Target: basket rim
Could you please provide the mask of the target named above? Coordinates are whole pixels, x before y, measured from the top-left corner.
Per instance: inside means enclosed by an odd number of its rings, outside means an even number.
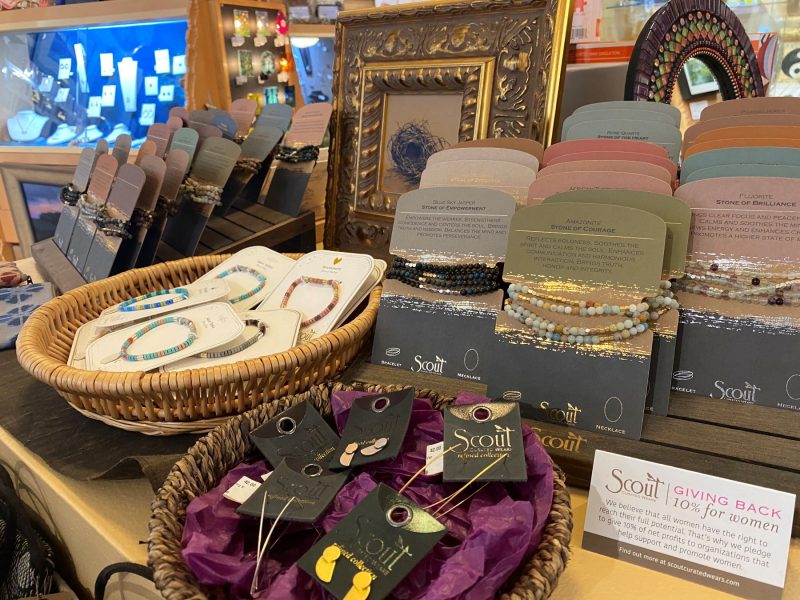
[[[279,353],[213,367],[203,367],[178,371],[148,373],[143,371],[125,373],[78,369],[52,357],[42,342],[36,339],[39,329],[51,326],[54,314],[62,314],[71,300],[82,304],[85,296],[95,290],[112,285],[123,288],[133,285],[131,272],[143,278],[161,273],[165,265],[178,269],[184,269],[206,261],[221,262],[232,255],[220,254],[181,259],[128,271],[74,289],[47,302],[34,312],[23,327],[17,340],[17,360],[24,370],[37,379],[55,387],[61,392],[79,394],[100,394],[106,398],[124,398],[132,394],[147,394],[149,390],[172,391],[182,388],[181,381],[187,379],[206,378],[220,385],[235,384],[250,380],[255,372],[270,373],[276,369],[289,370],[299,367],[313,357],[331,354],[344,344],[344,338],[360,336],[359,331],[371,328],[380,303],[382,288],[380,282],[369,294],[366,307],[346,324],[319,337]],[[303,255],[290,252],[289,257]]]

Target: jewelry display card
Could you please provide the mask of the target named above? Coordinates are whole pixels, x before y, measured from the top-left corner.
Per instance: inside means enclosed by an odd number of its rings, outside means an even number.
[[[112,156],[116,159],[118,164],[121,165],[128,162],[132,141],[130,134],[121,134],[116,138],[112,152]]]
[[[179,130],[179,129],[183,128],[184,124],[183,120],[179,117],[174,116],[168,118],[166,124],[172,133],[173,134]]]
[[[682,136],[680,130],[677,126],[648,120],[634,120],[629,117],[624,119],[606,119],[577,123],[561,136],[566,141],[581,139],[613,139],[651,142],[659,145],[667,150],[670,159],[677,164],[682,144]]]
[[[556,174],[538,178],[531,185],[528,191],[527,201],[528,205],[537,204],[546,198],[559,193],[580,190],[609,189],[625,189],[660,194],[669,196],[673,192],[670,184],[656,178],[636,173],[606,172],[572,172],[564,174]]]
[[[598,110],[586,110],[574,113],[565,119],[562,126],[562,137],[566,138],[568,133],[573,126],[583,123],[600,121],[612,119],[615,120],[625,120],[629,119],[638,120],[645,120],[664,124],[671,127],[677,126],[672,114],[658,111],[650,111],[643,113],[640,111],[633,111],[627,108],[621,108]]]
[[[515,402],[490,402],[485,404],[449,405],[444,409],[444,448],[455,448],[443,455],[443,482],[497,481],[527,481],[528,477],[519,404]]]
[[[115,106],[116,94],[116,87],[115,83],[110,85],[104,85],[102,88],[102,99],[101,106],[108,108],[112,108]]]
[[[349,469],[376,462],[394,459],[400,451],[409,426],[414,399],[414,388],[407,388],[402,390],[383,394],[363,396],[353,400],[345,426],[329,464],[329,468],[336,470]]]
[[[162,239],[173,248],[185,256],[193,256],[215,204],[193,200],[184,192],[180,201],[178,213],[167,222]],[[201,142],[190,172],[190,177],[200,184],[214,186],[223,189],[240,155],[241,147],[233,141],[217,137],[210,137]]]
[[[169,74],[171,70],[171,65],[169,49],[158,49],[154,51],[154,57],[155,61],[154,70],[156,74]]]
[[[126,225],[130,221],[146,179],[145,172],[137,165],[125,164],[120,167],[112,185],[107,201],[103,209],[105,219],[110,219]],[[106,278],[110,275],[118,252],[123,241],[122,237],[113,234],[120,228],[115,223],[110,226],[109,233],[104,232],[104,225],[97,226],[96,231],[90,246],[85,264],[81,272],[86,282],[91,282]]]
[[[150,226],[152,222],[153,216],[166,175],[167,167],[165,161],[160,157],[152,155],[143,157],[138,164],[145,174],[145,182],[140,193],[135,209],[134,218],[131,219],[130,232],[131,237],[122,241],[110,274],[116,274],[134,268]]]
[[[554,163],[539,171],[536,177],[540,179],[551,175],[580,172],[592,172],[635,173],[659,179],[671,186],[674,180],[668,170],[661,166],[642,161],[622,160],[579,160],[561,163]]]
[[[635,155],[653,156],[668,159],[668,152],[660,146],[650,142],[629,140],[593,139],[583,139],[579,140],[564,141],[551,145],[544,151],[542,165],[550,165],[554,159],[566,155],[589,152],[623,152]]]
[[[149,126],[155,123],[156,104],[152,103],[143,103],[141,106],[141,110],[139,118],[139,124],[142,126]]]
[[[235,120],[228,114],[222,111],[218,111],[213,116],[211,124],[216,127],[221,131],[224,138],[231,140],[235,140],[238,126]]]
[[[628,311],[629,303],[638,309],[643,299],[658,296],[667,228],[662,219],[650,213],[631,208],[601,204],[553,203],[519,209],[512,220],[503,279],[522,288],[516,293],[511,287],[509,305],[498,315],[496,342],[487,356],[488,395],[521,402],[522,416],[633,439],[640,438],[648,385],[653,336],[644,323]],[[609,305],[609,310],[594,315],[595,306]],[[586,314],[575,314],[581,301],[585,307]],[[575,373],[591,373],[591,378],[575,377]]]
[[[256,122],[256,126],[264,124],[276,127],[284,131],[288,130],[290,124],[295,110],[291,106],[284,104],[269,104],[264,106]]]
[[[186,73],[186,55],[177,55],[172,57],[172,75],[182,75]]]
[[[137,267],[149,266],[153,263],[169,213],[170,208],[176,200],[184,177],[190,166],[190,158],[186,151],[176,147],[168,152],[165,162],[165,175],[162,183],[154,212],[153,222],[148,229],[137,256],[136,263]],[[196,132],[188,129],[178,131],[187,131],[196,136]]]
[[[189,327],[179,322],[167,322],[153,329],[140,333],[152,322],[144,322],[111,332],[91,343],[86,350],[86,365],[88,370],[123,372],[150,371],[198,353],[228,343],[241,335],[245,326],[228,303],[212,302],[176,312],[164,318],[178,318],[190,322],[194,328],[194,342],[186,344],[192,333]],[[119,355],[128,338],[135,338],[133,343],[129,345],[131,355],[157,354],[161,356],[139,360],[127,360]],[[183,345],[182,349],[174,349]]]
[[[223,136],[222,132],[218,127],[208,124],[195,123],[189,126],[198,133],[198,148],[202,147],[203,142],[208,139],[215,138],[222,138]]]
[[[159,92],[159,81],[158,77],[153,76],[149,76],[144,78],[144,90],[145,96],[150,97],[158,96]]]
[[[64,204],[54,235],[54,241],[58,248],[66,255],[77,217],[78,213],[78,209],[77,205]],[[82,152],[71,182],[72,188],[77,193],[84,193],[88,185],[90,175],[94,169],[97,161],[100,155],[95,149],[89,148],[85,148]]]
[[[631,112],[642,113],[640,117],[646,117],[647,114],[656,113],[669,116],[676,127],[681,125],[681,111],[672,105],[656,102],[639,102],[620,100],[614,101],[607,101],[589,104],[576,108],[573,114],[579,114],[585,112],[591,112],[609,110],[617,110],[622,109]]]
[[[800,102],[797,98],[781,97],[760,97],[756,98],[746,98],[712,104],[704,109],[700,120],[721,119],[746,115],[761,115],[765,114],[778,115],[800,115]]]
[[[541,163],[543,159],[544,151],[542,144],[536,140],[524,138],[487,138],[476,140],[463,141],[453,145],[449,148],[471,148],[475,147],[492,148],[500,148],[511,149],[524,152],[533,156]]]
[[[175,371],[202,368],[210,368],[273,355],[287,351],[295,346],[299,333],[302,316],[298,311],[287,309],[278,309],[274,310],[248,311],[238,313],[243,321],[249,320],[258,321],[266,326],[266,333],[249,346],[238,352],[229,355],[212,358],[193,356],[173,363],[165,367],[164,371]],[[212,349],[214,353],[224,353],[248,343],[259,331],[254,327],[246,327],[245,331],[239,337],[228,343]]]
[[[683,183],[685,185],[700,181],[731,177],[770,177],[789,178],[796,179],[800,178],[800,166],[792,165],[734,164],[730,165],[721,165],[698,170],[689,175]]]
[[[155,142],[151,141],[153,140],[146,139],[140,148],[138,152],[136,157],[135,164],[139,165],[142,159],[146,156],[155,156],[157,148]]]
[[[178,291],[171,295],[173,303],[145,309],[126,311],[119,311],[121,303],[107,308],[102,311],[95,323],[96,327],[111,328],[118,328],[126,325],[202,304],[223,302],[229,291],[229,287],[224,280],[215,279],[201,282],[197,281],[174,289],[183,290],[189,295],[185,300],[180,300]],[[231,340],[224,340],[221,344]]]
[[[291,126],[287,133],[285,143],[289,146],[304,146],[309,145],[317,147],[321,145],[328,127],[332,111],[332,105],[328,103],[315,103],[306,105],[295,111],[292,120]]]
[[[415,372],[482,381],[485,375],[484,358],[492,344],[494,325],[502,300],[502,290],[476,295],[447,295],[437,292],[435,287],[421,288],[390,278],[384,284],[373,347],[372,362]],[[492,267],[505,259],[509,227],[516,206],[511,196],[493,189],[448,187],[407,192],[398,199],[390,249],[394,255],[413,262],[453,265],[484,263]]]
[[[227,111],[236,123],[237,127],[236,136],[243,137],[247,136],[255,118],[259,103],[255,100],[245,98],[241,98],[233,101]]]
[[[155,155],[158,157],[163,158],[166,154],[171,142],[172,132],[166,124],[158,123],[150,126],[147,132],[147,140],[152,141],[155,145]]]
[[[689,177],[696,171],[722,165],[740,165],[755,164],[781,166],[800,166],[800,149],[790,148],[779,148],[761,147],[759,148],[731,148],[711,151],[693,155],[683,162],[681,170],[681,184],[686,183]]]
[[[437,164],[465,161],[486,160],[518,164],[527,167],[536,173],[539,169],[539,162],[536,157],[528,153],[517,150],[502,148],[480,147],[469,147],[455,148],[451,147],[431,155],[427,162],[427,167]]]
[[[291,458],[328,464],[339,442],[339,437],[309,401],[305,401],[283,411],[250,433],[251,440],[274,468],[285,459]]]
[[[536,172],[529,168],[518,164],[488,160],[454,163],[443,163],[430,165],[422,172],[419,189],[449,187],[491,189],[506,193],[514,199],[517,206],[524,206],[526,202],[527,192],[530,186],[536,178]]]
[[[207,110],[194,110],[189,113],[187,124],[191,127],[202,125],[211,125],[214,117],[214,112]]]
[[[298,566],[317,581],[338,600],[343,600],[353,589],[359,599],[369,596],[369,600],[382,600],[390,595],[392,591],[434,547],[447,532],[447,528],[427,512],[384,484],[379,485],[305,554],[298,560]],[[374,553],[375,545],[391,549],[391,560],[387,563],[386,552]],[[326,558],[332,556],[336,562],[334,569]]]
[[[100,118],[101,114],[102,100],[102,96],[91,96],[88,101],[87,112],[87,117],[92,118]]]
[[[71,77],[72,73],[71,71],[72,63],[72,58],[60,58],[58,61],[58,68],[57,79],[62,81],[67,80]]]
[[[66,255],[73,267],[80,272],[82,271],[96,230],[96,226],[93,220],[93,213],[104,205],[111,190],[112,184],[118,168],[118,163],[112,155],[102,155],[98,159],[87,190],[86,207],[79,200],[76,224],[72,233]]]
[[[303,317],[299,342],[304,343],[316,338],[332,330],[350,304],[354,295],[358,293],[374,269],[374,260],[370,255],[318,250],[305,255],[297,260],[286,276],[270,295],[259,305],[258,309],[291,308],[300,311]]]
[[[96,327],[94,321],[91,321],[82,325],[76,330],[69,356],[67,362],[69,366],[79,369],[86,369],[86,350],[91,343],[109,331]]]
[[[169,148],[170,150],[179,149],[185,151],[189,157],[186,165],[187,173],[193,162],[196,149],[197,149],[199,140],[199,135],[197,131],[190,128],[186,127],[177,130],[173,135]]]
[[[783,138],[790,139],[796,139],[800,138],[800,125],[793,126],[787,123],[782,125],[774,125],[726,126],[702,133],[696,138],[695,143],[699,144],[704,142],[728,140],[739,138],[754,139],[760,139],[764,140],[761,145],[766,146],[773,146],[770,140]]]
[[[757,115],[746,115],[720,119],[702,120],[689,127],[684,133],[684,139],[683,146],[684,152],[693,146],[698,137],[708,132],[731,127],[759,127],[784,126],[795,127],[800,126],[800,115],[770,114]]]
[[[100,72],[101,76],[105,77],[109,77],[113,76],[115,72],[114,61],[113,53],[99,53],[100,65]]]
[[[190,119],[190,113],[186,108],[182,107],[172,107],[167,115],[171,118],[174,117],[180,118],[184,124],[188,124]]]
[[[158,102],[172,102],[174,98],[175,85],[164,85],[160,87],[158,94]]]
[[[277,288],[292,269],[296,261],[282,254],[261,246],[251,246],[236,253],[199,278],[199,282],[223,277],[229,287],[228,300],[237,312],[245,312],[257,305]],[[256,274],[264,278],[263,286],[245,300],[236,300],[256,289],[261,282],[255,278]]]
[[[375,265],[372,272],[365,282],[338,319],[334,326],[335,329],[345,323],[348,319],[368,297],[374,288],[382,281],[388,267],[386,261],[379,259],[374,259]]]
[[[655,214],[665,222],[667,228],[662,277],[664,281],[684,277],[691,219],[691,212],[688,206],[680,199],[665,195],[623,190],[594,190],[562,193],[546,199],[544,203],[556,203],[560,202],[575,203],[606,204],[636,208]],[[679,315],[678,310],[669,310],[650,325],[654,336],[651,363],[651,375],[646,404],[646,412],[662,416],[667,416],[675,357]]]
[[[662,167],[668,171],[673,181],[677,181],[677,165],[667,157],[657,156],[646,154],[638,154],[634,152],[600,151],[588,151],[569,154],[565,154],[552,159],[547,166],[571,162],[596,160],[633,161],[637,161],[649,163]]]
[[[688,150],[683,154],[685,159],[695,154],[728,148],[733,148],[764,147],[767,143],[770,147],[791,148],[800,148],[800,137],[792,139],[788,138],[758,138],[733,138],[705,141],[696,143]]]
[[[680,351],[673,379],[673,390],[740,402],[800,411],[800,374],[796,359],[800,345],[800,309],[797,305],[795,287],[792,283],[800,269],[800,183],[797,179],[761,177],[730,177],[691,183],[678,188],[675,195],[690,206],[693,215],[688,264],[691,273],[707,271],[710,275],[687,281],[690,287],[680,295],[682,307],[679,340]],[[732,287],[741,299],[724,296],[711,291],[716,287]],[[785,282],[791,286],[781,292],[772,287]],[[770,357],[766,360],[753,360],[757,356]]]

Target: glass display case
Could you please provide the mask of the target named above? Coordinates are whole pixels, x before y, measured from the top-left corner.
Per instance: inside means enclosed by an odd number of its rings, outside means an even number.
[[[186,42],[187,22],[184,17],[155,21],[119,24],[102,24],[28,32],[21,31],[0,33],[0,87],[3,91],[0,106],[0,145],[58,147],[93,145],[102,137],[112,145],[117,136],[127,133],[133,138],[135,147],[144,141],[148,127],[155,122],[165,122],[172,107],[185,105],[184,82],[186,71]]]

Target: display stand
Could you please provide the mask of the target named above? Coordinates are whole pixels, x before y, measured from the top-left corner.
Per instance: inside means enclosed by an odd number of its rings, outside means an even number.
[[[554,461],[566,472],[568,485],[589,488],[595,451],[601,450],[681,468],[690,465],[694,471],[800,495],[800,462],[796,450],[800,437],[800,423],[781,410],[677,393],[673,393],[669,405],[669,413],[667,417],[645,416],[641,440],[635,441],[532,420],[524,419],[537,433]],[[455,395],[460,391],[485,393],[486,387],[480,384],[373,365],[363,361],[353,365],[344,375],[344,383],[354,382],[411,385],[417,388],[430,389],[446,395]],[[800,505],[795,510],[792,535],[800,538]]]
[[[47,280],[53,283],[61,294],[86,284],[86,281],[57,246],[52,238],[32,244],[31,253],[36,262],[37,266]]]

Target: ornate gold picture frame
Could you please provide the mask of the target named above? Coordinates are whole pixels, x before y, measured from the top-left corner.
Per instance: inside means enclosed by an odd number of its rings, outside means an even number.
[[[336,58],[334,66],[334,95],[326,211],[325,246],[387,256],[396,199],[404,192],[417,187],[419,173],[428,154],[460,141],[490,137],[529,137],[548,145],[552,138],[558,114],[573,0],[481,0],[469,2],[428,2],[340,13],[336,28]]]

